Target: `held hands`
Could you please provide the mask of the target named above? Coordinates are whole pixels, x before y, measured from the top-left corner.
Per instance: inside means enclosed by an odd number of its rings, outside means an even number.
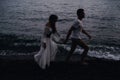
[[[66,44],[67,41],[65,39],[61,38],[58,43],[57,41],[56,43],[61,44]]]
[[[62,37],[59,42],[59,44],[64,44],[64,40],[65,41]]]

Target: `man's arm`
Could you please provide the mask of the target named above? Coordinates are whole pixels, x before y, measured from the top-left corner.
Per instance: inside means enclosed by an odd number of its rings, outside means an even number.
[[[86,34],[89,38],[89,39],[93,38],[83,29],[82,28],[82,33]]]
[[[72,32],[73,29],[73,25],[69,30],[67,34],[66,38],[64,42],[65,44],[67,42]]]

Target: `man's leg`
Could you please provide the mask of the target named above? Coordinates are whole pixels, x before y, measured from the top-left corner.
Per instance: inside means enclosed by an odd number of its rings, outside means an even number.
[[[77,40],[72,39],[72,43],[71,48],[66,59],[66,62],[68,62],[71,56],[75,50],[76,46],[77,46],[76,41]]]
[[[87,55],[89,48],[86,43],[81,40],[80,40],[76,43],[80,44],[78,45],[81,46],[84,50],[81,56],[81,62],[84,63],[85,62],[85,58]]]

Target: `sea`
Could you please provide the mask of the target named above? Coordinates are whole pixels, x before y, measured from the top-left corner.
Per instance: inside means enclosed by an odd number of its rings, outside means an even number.
[[[0,0],[0,54],[1,56],[14,55],[18,56],[23,55],[33,55],[37,53],[40,49],[41,36],[42,36],[45,25],[48,21],[49,16],[52,14],[56,14],[59,18],[57,23],[56,26],[59,33],[62,37],[63,38],[65,38],[69,29],[77,17],[76,14],[77,9],[82,8],[85,10],[85,17],[83,21],[84,26],[82,27],[93,37],[90,41],[83,33],[81,36],[83,40],[87,43],[90,48],[89,53],[88,51],[88,56],[92,57],[109,59],[116,60],[120,60],[120,0]],[[71,41],[70,39],[67,44],[58,44],[59,48],[58,49],[58,54],[63,56],[67,54],[70,49]],[[78,53],[78,55],[82,54],[83,49],[79,46],[78,45],[73,55]]]

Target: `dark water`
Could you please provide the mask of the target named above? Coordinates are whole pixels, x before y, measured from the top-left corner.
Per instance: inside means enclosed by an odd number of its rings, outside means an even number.
[[[79,8],[83,8],[85,9],[86,17],[84,20],[84,27],[92,36],[94,38],[90,41],[88,41],[87,37],[84,36],[86,35],[82,35],[84,40],[89,44],[90,48],[89,55],[92,56],[111,59],[120,60],[120,9],[120,0],[69,0],[0,0],[0,55],[32,55],[39,51],[40,43],[40,37],[42,34],[44,27],[44,26],[47,21],[50,14],[56,14],[59,16],[59,20],[57,24],[57,28],[59,32],[63,37],[65,36],[73,21],[76,17],[76,10]],[[64,50],[69,50],[70,47],[68,43],[67,45],[62,45],[59,47],[64,46]],[[81,53],[82,49],[78,48],[75,53]]]

